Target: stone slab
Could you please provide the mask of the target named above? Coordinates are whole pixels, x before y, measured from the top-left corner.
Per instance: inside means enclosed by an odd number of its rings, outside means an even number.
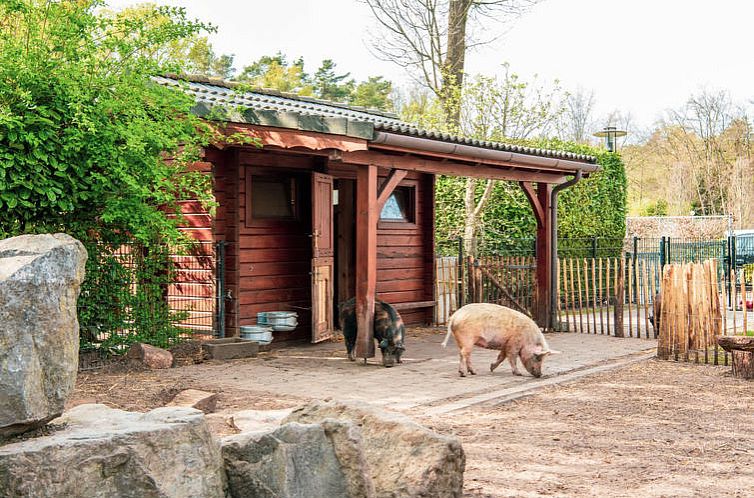
[[[166,406],[177,406],[193,408],[200,410],[205,413],[210,413],[215,412],[218,398],[218,394],[194,389],[186,389],[177,394]]]
[[[219,343],[206,343],[202,346],[211,360],[227,360],[241,358],[256,357],[259,352],[259,344],[255,342],[238,339],[238,341]]]

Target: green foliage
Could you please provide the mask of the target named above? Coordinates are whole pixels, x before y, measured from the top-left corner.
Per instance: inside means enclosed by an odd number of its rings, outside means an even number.
[[[281,53],[271,56],[264,56],[250,65],[245,67],[237,80],[257,87],[266,88],[308,96],[313,95],[313,89],[308,75],[304,70],[304,63],[301,57],[292,63],[288,62],[286,56]]]
[[[559,238],[567,239],[599,237],[623,239],[625,232],[626,200],[627,181],[622,161],[618,154],[607,152],[603,149],[551,139],[534,141],[515,141],[529,146],[555,149],[596,156],[602,169],[558,195]],[[518,239],[535,237],[536,221],[528,201],[516,182],[497,182],[492,195],[482,215],[481,237],[486,243],[509,244]],[[464,214],[464,196],[465,178],[439,177],[436,188],[437,209],[436,226],[438,240],[457,238],[463,234]],[[479,183],[476,187],[477,200],[481,196],[485,184]]]
[[[641,212],[641,216],[667,216],[669,207],[667,200],[663,199],[659,199],[644,207]]]
[[[392,90],[392,83],[380,76],[370,77],[365,81],[358,83],[349,97],[348,102],[353,105],[374,109],[389,111],[393,109],[393,103],[390,97]]]
[[[117,230],[144,241],[177,233],[160,207],[172,204],[180,195],[206,196],[207,189],[186,188],[207,183],[185,169],[209,134],[209,128],[190,114],[192,97],[154,84],[149,77],[164,68],[150,56],[156,47],[193,34],[205,27],[200,23],[188,21],[181,9],[157,8],[142,17],[106,17],[95,15],[96,2],[47,2],[28,0],[11,2],[6,0],[0,3],[0,60],[0,235],[49,231],[67,231],[80,237]],[[170,18],[171,22],[152,23],[155,16]],[[165,155],[175,158],[166,163]]]
[[[325,59],[315,73],[313,77],[314,94],[319,98],[333,101],[342,102],[348,99],[354,90],[354,79],[348,80],[347,79],[351,73],[347,73],[337,75],[335,71],[335,63],[329,59]]]
[[[248,83],[250,87],[268,88],[305,96],[312,96],[325,100],[339,102],[382,110],[391,110],[393,106],[390,96],[393,84],[380,76],[370,77],[365,81],[357,83],[353,78],[349,79],[350,73],[337,74],[336,63],[329,59],[323,60],[320,66],[312,76],[305,71],[303,58],[299,58],[290,63],[285,55],[279,52],[273,56],[264,56],[245,68],[237,79],[241,82]]]
[[[178,332],[170,323],[174,317],[159,293],[171,271],[164,255],[131,266],[98,252],[97,247],[118,247],[125,241],[134,241],[158,256],[167,243],[175,247],[182,240],[175,221],[164,212],[183,197],[211,201],[209,178],[186,169],[215,131],[189,112],[194,103],[189,95],[154,84],[152,75],[181,69],[172,53],[209,26],[187,19],[182,9],[150,6],[116,14],[96,10],[103,4],[95,0],[57,2],[37,0],[0,0],[0,238],[25,233],[66,232],[82,240],[91,252],[80,304],[82,326],[98,329],[112,342],[117,340],[112,333],[127,326],[139,340],[166,345]],[[114,308],[110,313],[100,313],[102,306]]]

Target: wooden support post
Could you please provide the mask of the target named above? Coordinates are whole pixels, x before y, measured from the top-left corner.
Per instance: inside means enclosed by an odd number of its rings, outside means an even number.
[[[373,165],[367,165],[358,167],[357,176],[356,217],[356,296],[357,338],[355,351],[356,357],[367,359],[375,356],[373,333],[374,310],[376,286],[377,248],[377,225],[379,214],[377,207],[377,167]]]
[[[550,323],[551,291],[551,284],[553,271],[551,258],[552,253],[550,204],[552,191],[552,185],[547,183],[538,183],[535,191],[532,182],[519,182],[533,209],[537,223],[536,256],[536,265],[537,301],[534,314],[535,320],[540,327],[549,329],[554,325]]]

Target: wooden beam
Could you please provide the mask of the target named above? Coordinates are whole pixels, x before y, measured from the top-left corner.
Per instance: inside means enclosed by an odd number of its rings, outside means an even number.
[[[495,167],[487,166],[480,163],[463,163],[455,161],[444,162],[412,156],[387,155],[371,150],[367,151],[341,152],[337,151],[330,155],[330,161],[340,161],[344,163],[360,165],[373,165],[388,169],[396,169],[443,175],[505,180],[524,181],[558,184],[566,181],[566,171],[534,171],[518,168],[514,165]]]
[[[356,291],[355,300],[356,304],[357,334],[355,353],[357,357],[367,359],[375,356],[373,333],[374,310],[376,286],[377,254],[377,225],[379,213],[377,206],[377,187],[378,169],[376,165],[366,165],[358,168],[357,174],[356,199]]]
[[[529,182],[520,181],[519,184],[524,192],[532,207],[538,227],[545,223],[545,213],[543,207],[538,198],[533,183]]]
[[[394,190],[407,175],[407,171],[393,169],[389,174],[377,193],[377,212],[380,213],[386,202]]]

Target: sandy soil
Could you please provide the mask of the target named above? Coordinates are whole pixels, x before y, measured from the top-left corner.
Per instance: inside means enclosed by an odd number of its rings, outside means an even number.
[[[600,375],[591,376],[571,384],[554,386],[536,395],[500,406],[488,406],[422,421],[439,432],[456,434],[462,439],[467,455],[465,489],[467,497],[520,497],[547,496],[570,497],[657,497],[672,496],[715,497],[754,497],[754,383],[729,377],[728,368],[672,363],[653,360]]]
[[[729,377],[729,368],[664,362],[653,360],[566,384],[549,387],[527,398],[498,406],[484,405],[460,412],[419,420],[437,431],[460,436],[467,454],[465,497],[523,497],[538,496],[583,497],[727,496],[754,497],[754,383]],[[157,372],[127,370],[80,374],[71,406],[84,402],[103,402],[113,407],[143,411],[166,404],[178,391],[190,387],[218,392],[217,383],[190,383],[167,371]],[[273,398],[250,390],[222,389],[217,410],[226,415],[240,409],[274,409],[298,406],[306,400],[287,396]],[[210,428],[219,435],[233,432],[232,425],[222,414],[214,417]],[[233,376],[233,364],[229,362],[227,375]]]

